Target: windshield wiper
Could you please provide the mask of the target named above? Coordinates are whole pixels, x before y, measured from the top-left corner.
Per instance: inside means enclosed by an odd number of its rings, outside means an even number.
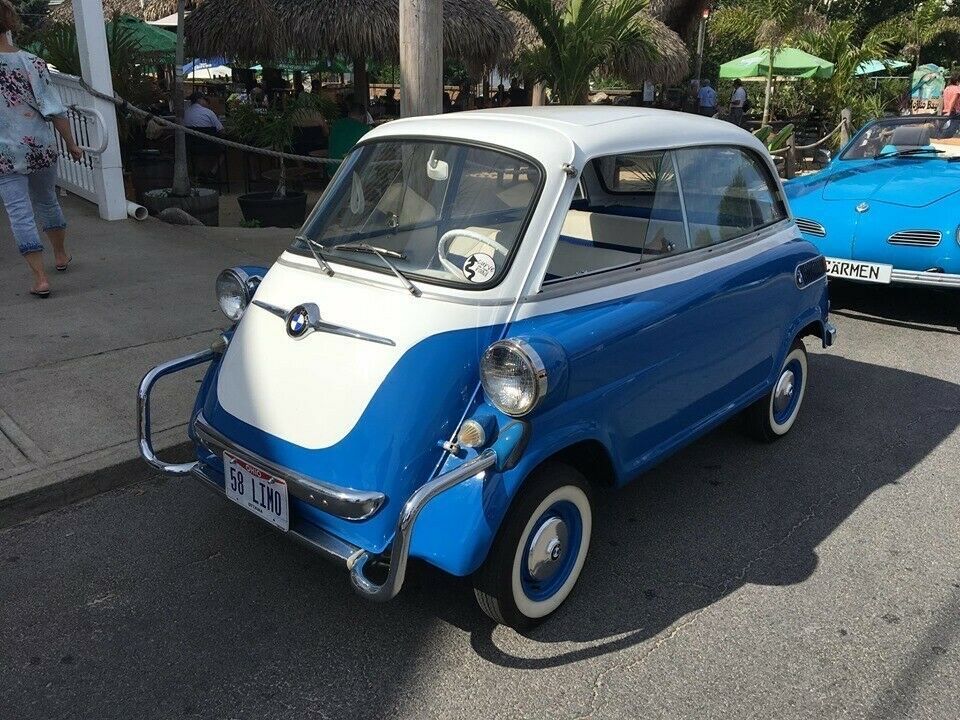
[[[407,259],[404,254],[391,250],[375,247],[364,242],[356,244],[346,244],[333,246],[331,249],[374,254],[387,266],[404,285],[409,292],[416,297],[421,297],[421,292],[399,269],[387,256],[394,257],[398,259]]]
[[[334,276],[334,271],[330,266],[323,258],[320,252],[326,249],[323,245],[303,235],[296,235],[295,239],[305,243],[322,271],[329,276]]]
[[[931,148],[915,148],[884,153],[876,153],[873,158],[875,160],[894,157],[907,156],[925,153],[935,153],[939,154],[945,152],[944,150],[930,147]]]

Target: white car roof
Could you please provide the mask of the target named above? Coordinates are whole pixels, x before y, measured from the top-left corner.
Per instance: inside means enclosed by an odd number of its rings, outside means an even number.
[[[498,145],[523,152],[549,165],[554,161],[573,162],[576,156],[586,158],[639,150],[714,144],[744,145],[766,154],[764,146],[749,133],[727,122],[688,113],[637,107],[584,105],[580,106],[511,107],[407,118],[386,123],[366,136],[372,140],[394,136],[429,136],[471,140]]]

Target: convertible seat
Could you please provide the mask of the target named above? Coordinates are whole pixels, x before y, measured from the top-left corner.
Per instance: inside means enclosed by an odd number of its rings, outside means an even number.
[[[931,129],[929,125],[909,126],[906,125],[895,128],[891,136],[889,143],[898,149],[918,147],[927,147],[930,143]]]

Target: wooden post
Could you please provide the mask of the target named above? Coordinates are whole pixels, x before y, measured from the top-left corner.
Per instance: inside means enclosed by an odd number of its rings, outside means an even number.
[[[106,220],[119,220],[127,217],[120,148],[115,106],[111,102],[88,96],[89,107],[100,112],[106,126],[101,130],[106,133],[108,143],[104,153],[88,158],[95,168],[94,179],[100,217]],[[112,97],[114,93],[108,53],[102,4],[97,1],[77,2],[73,6],[82,77],[93,89]]]
[[[442,111],[442,49],[443,45],[442,0],[400,0],[399,19],[399,30],[401,91],[401,117],[438,114]]]
[[[796,138],[795,134],[791,134],[787,141],[787,151],[785,156],[784,173],[786,179],[791,179],[795,176],[796,170]]]
[[[845,146],[851,138],[852,124],[852,112],[850,108],[844,108],[841,112],[841,119],[842,125],[840,131],[840,139],[841,147]]]
[[[184,63],[184,34],[185,0],[179,0],[177,7],[178,22],[177,27],[175,58],[174,111],[177,124],[182,125],[184,120],[184,89],[182,68]],[[189,195],[191,189],[187,163],[185,134],[179,126],[175,131],[174,170],[171,192],[174,197],[185,197]]]

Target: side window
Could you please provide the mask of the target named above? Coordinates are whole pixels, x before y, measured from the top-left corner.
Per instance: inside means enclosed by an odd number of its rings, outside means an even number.
[[[696,249],[741,236],[786,217],[786,211],[776,189],[776,185],[767,168],[755,154],[743,148],[715,146],[683,149],[676,152],[691,242]]]
[[[604,157],[593,160],[584,171],[585,176],[566,216],[559,240],[548,268],[545,283],[651,260],[688,249],[673,156],[666,150]]]

